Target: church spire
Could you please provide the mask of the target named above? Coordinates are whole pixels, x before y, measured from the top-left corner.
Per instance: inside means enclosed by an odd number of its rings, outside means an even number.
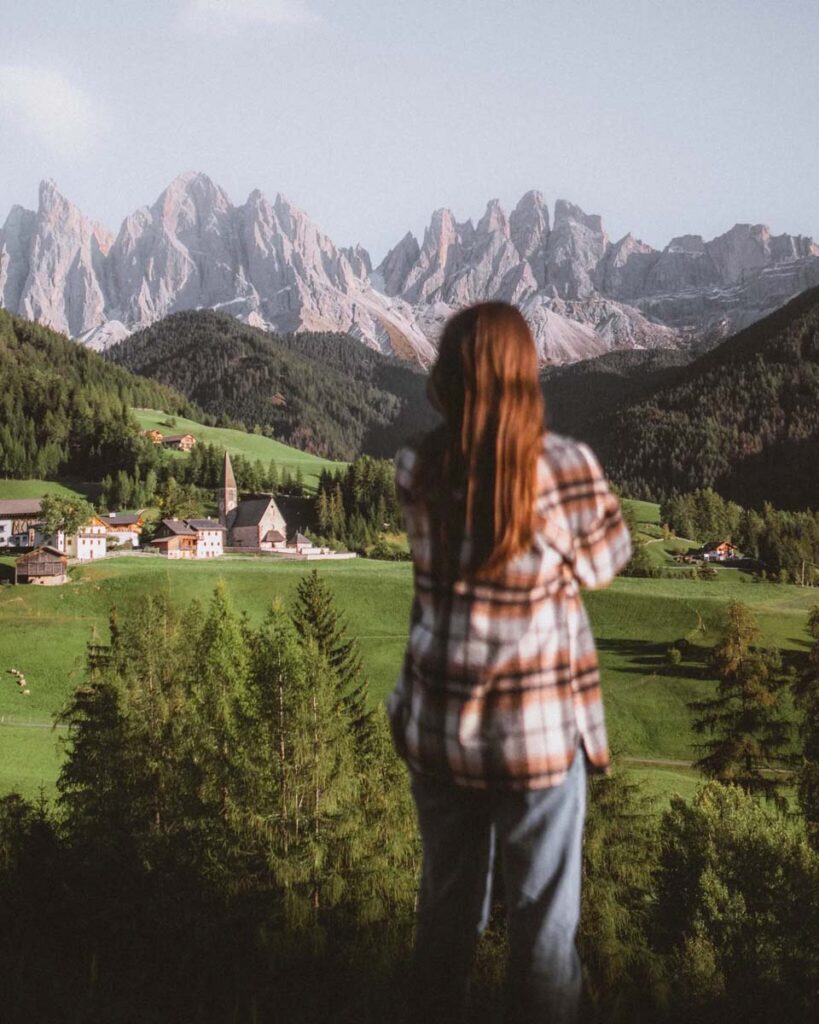
[[[219,500],[219,516],[221,524],[227,527],[229,514],[238,506],[238,492],[229,453],[225,450],[223,477],[223,485]]]

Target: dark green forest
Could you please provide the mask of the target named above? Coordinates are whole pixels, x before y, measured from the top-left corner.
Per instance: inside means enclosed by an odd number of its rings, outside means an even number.
[[[553,427],[587,441],[597,450],[609,474],[629,496],[663,501],[673,493],[709,487],[740,504],[759,508],[766,500],[785,510],[819,506],[819,301],[819,288],[806,291],[779,310],[732,337],[688,365],[674,366],[675,357],[664,354],[636,357],[621,353],[546,374],[544,388]]]
[[[129,410],[134,406],[148,406],[183,415],[194,415],[196,410],[183,396],[154,381],[136,376],[103,360],[99,355],[53,331],[0,309],[0,475],[15,478],[75,477],[80,480],[101,480],[106,474],[124,470],[132,474],[139,465],[146,469],[156,457],[151,443],[142,438]]]
[[[124,367],[178,389],[205,411],[243,424],[249,429],[259,425],[268,435],[303,450],[334,459],[349,460],[362,453],[391,458],[405,436],[431,425],[435,416],[424,399],[425,378],[420,372],[371,350],[343,333],[275,335],[248,326],[227,315],[211,311],[177,313],[132,336],[106,353],[106,357]]]

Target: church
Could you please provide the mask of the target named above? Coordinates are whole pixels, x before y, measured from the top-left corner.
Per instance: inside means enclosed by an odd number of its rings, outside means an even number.
[[[284,551],[287,545],[287,524],[272,495],[266,494],[252,494],[240,500],[229,454],[226,450],[224,459],[223,484],[219,499],[219,520],[227,530],[226,547],[254,551]],[[305,545],[310,542],[303,538]]]

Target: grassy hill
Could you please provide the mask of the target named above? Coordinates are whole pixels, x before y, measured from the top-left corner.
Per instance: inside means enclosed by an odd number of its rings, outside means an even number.
[[[73,583],[60,588],[0,587],[0,792],[16,786],[33,796],[41,781],[51,789],[59,764],[55,734],[47,726],[52,715],[82,678],[85,642],[93,636],[106,639],[108,610],[114,604],[122,615],[148,595],[163,589],[181,606],[195,597],[205,601],[217,580],[224,579],[238,608],[258,622],[276,595],[290,601],[307,566],[299,563],[278,563],[260,558],[226,558],[213,562],[171,564],[157,557],[116,558],[73,570]],[[704,668],[704,658],[717,633],[722,610],[731,597],[746,601],[758,615],[766,640],[792,650],[804,649],[807,610],[816,599],[815,591],[788,586],[749,583],[735,570],[722,570],[716,581],[619,579],[609,590],[588,594],[586,599],[599,645],[612,743],[621,754],[633,758],[691,761],[693,740],[686,702],[707,693],[714,685]],[[348,617],[351,632],[360,638],[373,702],[382,700],[393,684],[406,640],[412,582],[411,565],[360,560],[319,566]],[[667,788],[691,783],[690,774],[675,766],[653,766],[663,770],[653,784]],[[670,666],[665,655],[669,644],[685,637],[693,646],[680,666]],[[31,697],[21,697],[7,669],[20,668],[28,679]]]
[[[133,409],[133,414],[143,430],[157,429],[166,434],[192,433],[199,441],[221,446],[232,454],[241,454],[251,461],[260,460],[266,465],[274,459],[279,470],[288,469],[293,476],[300,469],[308,486],[313,488],[317,485],[319,474],[325,469],[334,470],[342,467],[346,464],[331,461],[299,450],[267,437],[238,430],[206,426],[181,416],[173,416],[174,426],[168,426],[169,415],[160,411],[148,409]],[[185,453],[178,452],[176,457],[185,458]]]

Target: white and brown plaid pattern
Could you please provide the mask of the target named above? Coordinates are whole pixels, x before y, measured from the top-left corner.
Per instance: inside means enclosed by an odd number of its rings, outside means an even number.
[[[467,787],[515,789],[541,788],[561,784],[581,741],[593,766],[605,771],[609,757],[596,650],[579,588],[605,587],[630,558],[631,542],[617,499],[610,491],[597,459],[587,445],[547,432],[538,466],[538,505],[547,525],[537,534],[531,549],[512,560],[497,580],[474,582],[461,578],[448,588],[435,572],[427,513],[414,494],[415,450],[405,447],[396,456],[396,482],[413,555],[415,586],[409,639],[402,671],[387,703],[396,747],[415,772],[444,778]],[[468,540],[461,556],[466,565]]]

